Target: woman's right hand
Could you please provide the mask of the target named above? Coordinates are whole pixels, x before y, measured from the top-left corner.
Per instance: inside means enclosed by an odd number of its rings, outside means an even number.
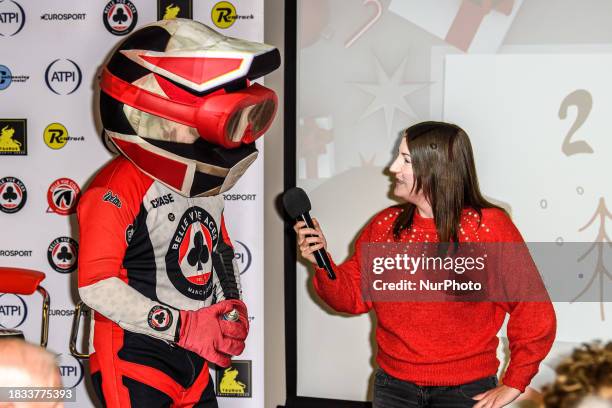
[[[316,266],[317,263],[313,253],[317,250],[322,249],[327,250],[327,243],[324,235],[323,234],[317,219],[313,218],[314,229],[306,227],[306,223],[302,221],[297,222],[294,226],[294,230],[296,231],[298,244],[301,256]]]

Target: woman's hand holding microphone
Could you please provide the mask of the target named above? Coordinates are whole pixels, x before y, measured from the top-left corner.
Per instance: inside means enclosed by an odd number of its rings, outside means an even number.
[[[298,246],[302,257],[307,260],[313,265],[317,265],[313,252],[320,249],[327,250],[327,243],[317,218],[312,219],[315,229],[306,227],[306,223],[303,221],[299,221],[294,225],[294,229],[297,235]]]

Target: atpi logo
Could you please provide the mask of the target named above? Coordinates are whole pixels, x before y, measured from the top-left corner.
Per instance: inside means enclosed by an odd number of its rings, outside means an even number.
[[[58,95],[69,95],[75,92],[79,87],[82,81],[82,72],[77,63],[69,59],[56,59],[47,66],[45,73],[45,80],[48,87],[52,92]]]
[[[19,33],[23,28],[26,20],[26,16],[24,11],[20,4],[13,0],[0,0],[0,37],[9,36],[13,36]]]
[[[232,360],[230,367],[224,369],[224,368],[217,367],[215,384],[217,385],[216,395],[220,397],[235,397],[250,398],[252,395],[251,388],[252,380],[251,376],[252,372],[252,360]]]
[[[234,246],[235,259],[236,259],[239,269],[241,275],[245,273],[250,267],[252,262],[252,255],[250,250],[247,245],[240,241],[235,241],[237,245]]]
[[[62,380],[62,385],[67,388],[74,388],[78,386],[82,381],[84,377],[84,371],[82,363],[77,359],[70,355],[61,353],[56,357],[56,361],[59,368],[60,373]]]
[[[172,239],[166,255],[166,266],[168,277],[178,291],[184,295],[193,299],[204,300],[211,296],[213,287],[211,278],[212,268],[212,252],[216,249],[219,239],[219,228],[214,218],[206,211],[199,207],[195,206],[188,209],[179,220],[177,229]]]
[[[158,4],[157,17],[158,20],[167,20],[179,18],[193,19],[192,6],[192,0],[158,0],[157,3]]]
[[[50,265],[56,272],[63,273],[70,273],[76,270],[78,258],[78,243],[73,239],[69,237],[59,237],[52,241],[47,250],[47,258]]]
[[[241,19],[254,19],[254,16],[252,14],[248,15],[239,15],[237,14],[235,6],[231,3],[227,1],[221,1],[214,5],[211,11],[211,19],[214,24],[218,27],[224,29],[228,28],[233,25],[236,20]]]
[[[78,201],[80,197],[80,189],[77,183],[68,178],[60,178],[53,182],[48,189],[47,198],[49,206],[47,212],[53,212],[62,215],[69,215],[75,212]]]
[[[5,177],[0,180],[0,211],[7,213],[15,213],[22,209],[27,200],[27,191],[25,185],[18,179],[14,177]]]
[[[70,137],[66,127],[60,123],[52,123],[46,127],[43,133],[43,138],[46,145],[52,149],[57,150],[62,148],[70,141],[83,141],[85,140],[83,136],[77,137]]]
[[[7,329],[15,329],[22,325],[26,320],[28,311],[26,303],[20,296],[13,294],[0,294],[0,327]]]
[[[0,155],[27,155],[27,119],[0,119]]]
[[[103,21],[106,28],[109,32],[115,35],[122,36],[131,32],[137,24],[138,15],[137,10],[133,3],[128,0],[111,0],[105,7],[103,13]]]

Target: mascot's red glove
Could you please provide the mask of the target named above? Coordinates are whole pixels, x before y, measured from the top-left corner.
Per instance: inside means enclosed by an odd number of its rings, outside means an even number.
[[[199,355],[209,361],[221,367],[228,367],[230,363],[230,356],[235,356],[241,354],[245,347],[245,342],[249,329],[248,317],[246,305],[242,301],[235,299],[221,301],[214,305],[194,311],[185,310],[180,312],[181,324],[178,345]],[[237,320],[231,321],[224,316],[233,310],[237,310],[238,314]],[[235,316],[235,312],[230,314]]]

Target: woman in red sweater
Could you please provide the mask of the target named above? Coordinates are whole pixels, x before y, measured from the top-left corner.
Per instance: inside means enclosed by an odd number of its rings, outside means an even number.
[[[373,408],[426,407],[458,407],[499,408],[511,403],[525,390],[554,341],[556,326],[554,309],[546,296],[546,301],[420,302],[392,302],[372,301],[370,296],[362,291],[360,268],[361,249],[365,244],[391,242],[413,243],[426,242],[454,243],[475,242],[523,242],[522,237],[504,210],[488,202],[479,190],[471,145],[467,134],[458,126],[441,122],[424,122],[412,126],[404,132],[397,157],[390,168],[395,177],[394,195],[403,200],[405,204],[388,208],[377,214],[361,232],[355,244],[355,253],[345,262],[339,265],[332,262],[337,279],[330,281],[324,269],[315,268],[314,286],[319,296],[336,311],[353,314],[363,314],[373,309],[377,317],[376,338],[378,347],[377,362],[380,368],[375,375]],[[318,223],[314,219],[315,229],[310,229],[300,222],[295,225],[302,257],[316,266],[313,251],[327,247],[325,238]],[[497,336],[507,314],[511,315],[507,327],[511,358],[500,385],[496,375],[499,365],[496,353],[499,340]]]

